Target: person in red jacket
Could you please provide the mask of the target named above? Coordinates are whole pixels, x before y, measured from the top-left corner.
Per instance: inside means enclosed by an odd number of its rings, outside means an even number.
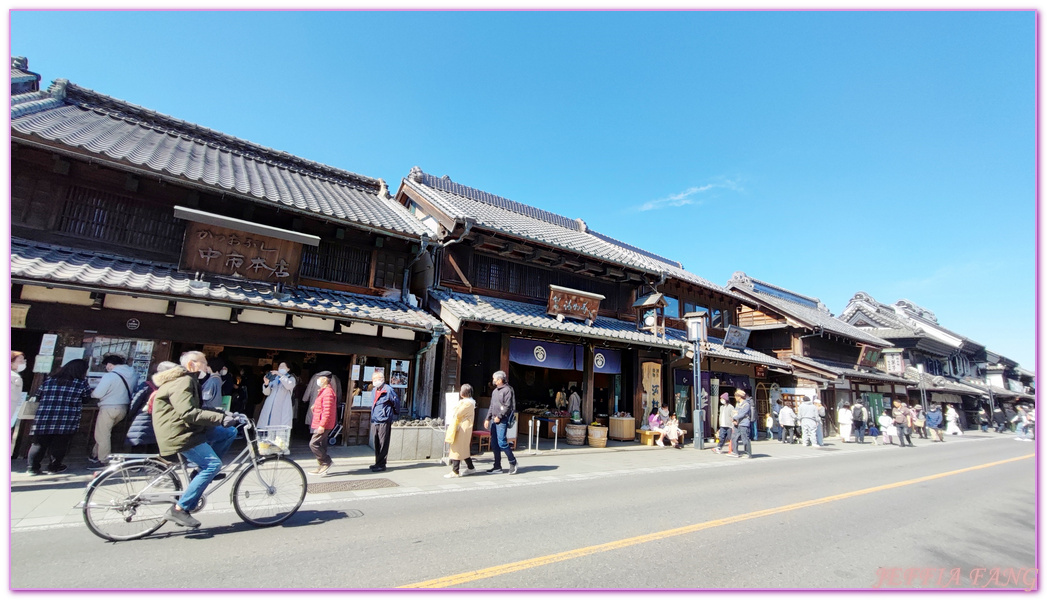
[[[319,466],[308,473],[322,477],[327,476],[333,463],[327,451],[329,432],[335,427],[337,414],[335,393],[331,385],[331,374],[328,370],[317,374],[316,383],[319,389],[313,408],[311,424],[313,434],[309,445],[310,449],[317,458]]]

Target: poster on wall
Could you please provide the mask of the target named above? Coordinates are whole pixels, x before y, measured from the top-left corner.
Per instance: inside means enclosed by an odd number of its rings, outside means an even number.
[[[62,366],[73,360],[82,359],[84,356],[85,349],[82,347],[64,347],[63,353]]]
[[[42,356],[53,356],[56,348],[58,336],[57,334],[43,334],[40,347],[38,354]]]
[[[38,355],[35,359],[32,373],[38,373],[47,374],[51,372],[53,366],[54,356],[50,355]]]
[[[403,389],[408,387],[409,376],[408,376],[410,361],[404,360],[393,360],[391,366],[391,373],[388,382],[391,387]]]
[[[351,379],[354,383],[360,380],[360,365],[354,364],[351,368]]]

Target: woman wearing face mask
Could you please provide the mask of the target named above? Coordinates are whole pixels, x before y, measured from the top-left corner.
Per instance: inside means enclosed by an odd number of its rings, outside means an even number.
[[[296,378],[290,373],[286,363],[280,362],[277,370],[269,372],[265,377],[265,381],[263,385],[263,394],[266,398],[257,423],[259,427],[278,426],[291,426],[293,418],[292,393],[296,384]]]
[[[318,468],[309,472],[311,474],[326,477],[333,462],[327,451],[329,433],[336,425],[336,397],[335,392],[331,386],[331,371],[324,371],[317,374],[314,385],[317,389],[316,399],[312,409],[312,435],[309,446],[319,463]]]
[[[26,367],[26,361],[23,353],[18,351],[11,351],[11,388],[10,405],[11,427],[14,428],[17,421],[16,416],[22,401],[21,396],[23,388],[23,381],[20,374]]]

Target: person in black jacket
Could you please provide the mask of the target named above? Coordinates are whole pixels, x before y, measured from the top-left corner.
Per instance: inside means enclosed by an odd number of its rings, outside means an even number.
[[[515,417],[515,394],[513,388],[506,383],[506,374],[502,371],[496,371],[492,377],[496,389],[492,392],[491,403],[483,426],[490,431],[491,448],[494,454],[494,466],[485,472],[490,473],[503,473],[501,466],[501,453],[505,453],[509,463],[509,474],[517,474],[517,461],[508,443],[506,434],[510,423]]]
[[[385,383],[384,374],[377,372],[372,376],[372,383],[374,387],[374,399],[371,414],[371,435],[374,442],[375,456],[375,463],[369,468],[374,472],[381,472],[386,470],[386,465],[392,424],[400,415],[399,399],[394,389]]]

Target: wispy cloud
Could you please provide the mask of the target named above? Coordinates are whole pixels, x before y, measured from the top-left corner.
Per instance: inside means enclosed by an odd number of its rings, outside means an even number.
[[[646,202],[636,207],[636,210],[641,212],[673,207],[678,207],[690,205],[701,205],[704,201],[703,195],[711,190],[720,189],[741,190],[736,181],[724,180],[723,182],[711,183],[699,186],[692,186],[681,192],[670,195],[666,197]]]

